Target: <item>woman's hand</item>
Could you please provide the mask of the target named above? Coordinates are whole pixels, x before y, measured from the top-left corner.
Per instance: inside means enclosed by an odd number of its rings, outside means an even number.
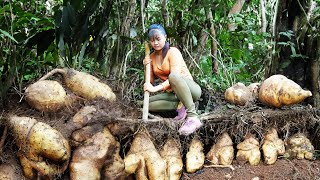
[[[152,62],[150,61],[152,61],[150,57],[145,57],[145,59],[143,61],[144,66],[150,63]]]
[[[156,92],[157,92],[163,89],[163,86],[162,85],[154,86],[150,83],[146,83],[148,82],[144,83],[144,91],[153,92],[151,93]]]

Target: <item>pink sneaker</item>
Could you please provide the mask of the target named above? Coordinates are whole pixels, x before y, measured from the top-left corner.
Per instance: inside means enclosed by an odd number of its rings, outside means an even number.
[[[191,134],[197,130],[202,126],[202,124],[198,117],[188,117],[182,126],[180,127],[179,132],[182,136],[183,135],[187,136]]]
[[[185,119],[187,115],[187,111],[184,105],[181,106],[181,107],[176,110],[176,112],[179,114],[173,119],[179,121],[181,120],[184,120]]]

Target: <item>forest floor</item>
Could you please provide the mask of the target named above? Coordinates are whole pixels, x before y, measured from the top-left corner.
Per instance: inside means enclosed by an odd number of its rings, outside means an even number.
[[[176,130],[179,126],[170,127],[165,123],[147,123],[144,127],[148,128],[152,136],[156,147],[161,147],[168,136],[172,136],[179,139],[181,143],[183,159],[187,151],[188,144],[194,136],[200,137],[204,144],[204,152],[207,153],[218,135],[225,131],[229,133],[235,145],[243,140],[243,136],[247,133],[254,133],[261,143],[262,142],[264,130],[270,127],[277,127],[279,136],[283,139],[295,133],[300,132],[306,133],[317,150],[319,146],[319,133],[318,129],[320,120],[318,116],[319,112],[308,105],[300,105],[278,109],[273,109],[260,104],[256,102],[243,107],[233,106],[224,101],[222,94],[209,95],[200,102],[199,108],[205,107],[202,104],[208,105],[208,98],[210,98],[210,107],[206,114],[201,115],[204,125],[198,132],[191,136],[187,137],[177,135]],[[109,113],[108,117],[114,116],[128,120],[125,124],[111,131],[121,144],[121,156],[125,155],[128,149],[136,131],[141,128],[141,112],[134,105],[125,105],[121,103],[109,103],[100,101],[82,102],[54,113],[41,113],[31,108],[26,102],[15,95],[9,97],[9,103],[2,114],[11,114],[32,117],[49,124],[60,131],[66,137],[71,136],[66,124],[79,109],[86,105],[95,105]],[[245,180],[249,179],[307,179],[320,179],[320,160],[316,158],[312,161],[280,158],[274,165],[267,165],[263,163],[263,156],[260,164],[256,166],[252,166],[248,164],[242,164],[234,160],[231,168],[205,167],[195,173],[191,174],[184,172],[180,178],[186,180],[193,179],[241,179]],[[0,163],[6,163],[14,166],[18,179],[23,179],[20,164],[16,156],[17,148],[14,144],[14,140],[9,132],[2,154],[0,154]],[[68,170],[58,179],[69,179]],[[4,126],[0,124],[0,131]],[[106,122],[95,122],[104,124]],[[135,124],[135,120],[140,121]],[[167,120],[171,118],[163,118]]]

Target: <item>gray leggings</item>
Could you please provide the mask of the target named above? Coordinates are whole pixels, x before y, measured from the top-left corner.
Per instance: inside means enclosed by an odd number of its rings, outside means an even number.
[[[171,88],[172,89],[174,93],[161,93],[150,97],[149,104],[149,110],[155,112],[161,112],[165,111],[174,110],[176,109],[179,102],[180,101],[182,102],[188,111],[188,113],[195,113],[195,111],[194,102],[198,100],[200,98],[201,94],[201,89],[199,85],[197,83],[190,79],[181,76],[180,74],[176,73],[171,73],[168,78]]]

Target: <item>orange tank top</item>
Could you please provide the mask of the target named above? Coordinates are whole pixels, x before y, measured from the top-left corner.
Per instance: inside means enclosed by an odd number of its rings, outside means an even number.
[[[171,47],[168,51],[166,56],[165,56],[161,65],[157,64],[156,60],[156,56],[157,56],[155,52],[150,55],[151,60],[152,60],[151,64],[150,73],[150,79],[152,84],[154,82],[154,78],[155,76],[159,78],[162,82],[163,90],[166,90],[171,89],[169,82],[168,77],[171,72],[175,72],[179,74],[184,77],[188,78],[192,80],[193,79],[191,74],[188,69],[180,51],[175,47]]]

